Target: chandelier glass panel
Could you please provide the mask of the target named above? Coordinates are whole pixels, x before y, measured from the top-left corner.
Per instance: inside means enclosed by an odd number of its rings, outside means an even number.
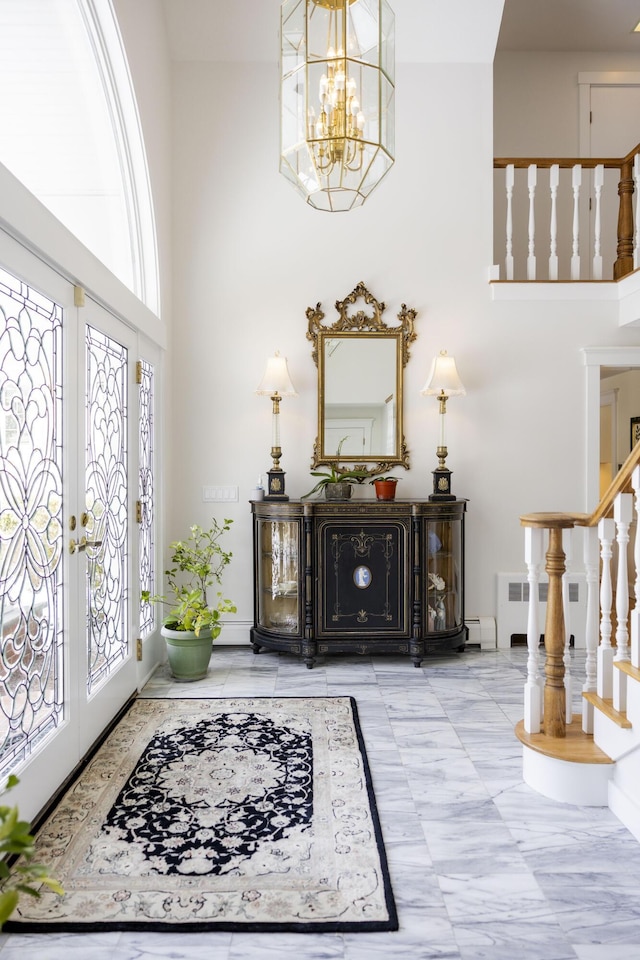
[[[280,170],[314,208],[329,211],[345,211],[361,205],[394,163],[394,86],[395,32],[394,15],[386,0],[284,0],[281,7],[281,145]]]

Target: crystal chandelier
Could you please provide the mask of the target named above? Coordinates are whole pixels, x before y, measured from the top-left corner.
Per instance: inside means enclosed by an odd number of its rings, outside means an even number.
[[[347,211],[362,204],[394,163],[394,16],[386,0],[284,0],[281,7],[281,147],[280,169],[314,208],[329,211]]]

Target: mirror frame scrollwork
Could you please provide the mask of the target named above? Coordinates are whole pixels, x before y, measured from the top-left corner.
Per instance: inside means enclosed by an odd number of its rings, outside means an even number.
[[[326,451],[324,440],[325,422],[325,340],[337,338],[353,339],[358,337],[390,340],[396,343],[395,369],[396,376],[397,408],[395,434],[396,441],[394,455],[380,454],[359,457],[356,466],[372,474],[384,473],[398,465],[409,469],[409,454],[403,431],[403,372],[409,358],[409,345],[417,338],[414,327],[417,311],[402,304],[397,316],[398,325],[388,326],[382,317],[386,304],[376,299],[361,281],[348,296],[334,303],[339,317],[331,326],[323,326],[324,315],[320,303],[306,309],[306,315],[308,322],[307,339],[313,343],[312,357],[318,369],[318,432],[314,446],[310,467],[314,468],[322,464],[353,464],[355,457],[346,455],[339,457]],[[370,310],[360,309],[350,313],[349,310],[361,298]]]

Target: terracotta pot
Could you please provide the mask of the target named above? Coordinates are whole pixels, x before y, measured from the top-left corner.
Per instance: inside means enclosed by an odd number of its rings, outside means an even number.
[[[376,493],[376,498],[379,500],[395,500],[397,480],[393,479],[389,479],[387,480],[375,480],[374,485]]]

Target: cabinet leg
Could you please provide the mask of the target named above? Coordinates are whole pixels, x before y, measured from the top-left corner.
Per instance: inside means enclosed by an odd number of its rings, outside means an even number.
[[[317,649],[315,641],[309,639],[305,639],[302,644],[301,649],[301,655],[308,669],[312,669],[314,665]]]

